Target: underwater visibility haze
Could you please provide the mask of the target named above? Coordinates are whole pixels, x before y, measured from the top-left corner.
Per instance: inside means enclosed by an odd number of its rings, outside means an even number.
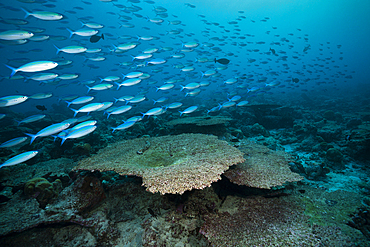
[[[370,183],[369,179],[370,141],[370,28],[370,1],[318,0],[198,0],[194,1],[180,0],[80,0],[72,1],[19,0],[0,2],[0,246],[314,246],[370,246]]]

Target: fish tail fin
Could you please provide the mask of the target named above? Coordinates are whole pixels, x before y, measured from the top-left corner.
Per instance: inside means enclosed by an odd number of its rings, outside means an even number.
[[[36,139],[37,135],[32,134],[28,133],[25,133],[25,135],[27,135],[31,137],[30,145],[31,144],[32,144],[35,139]]]
[[[183,112],[179,111],[180,114],[180,118],[182,116]]]
[[[111,129],[113,129],[112,133],[114,133],[116,129],[116,128],[111,127]]]
[[[17,126],[19,126],[22,122],[23,121],[19,121],[14,119],[15,122],[17,122]]]
[[[24,19],[26,19],[31,13],[25,9],[23,8],[20,9],[25,12],[25,16]]]
[[[107,113],[107,119],[110,117],[111,113]]]
[[[102,34],[101,37],[104,41],[104,34]]]
[[[91,86],[90,88],[87,84],[86,86],[88,89],[87,93],[89,93],[91,90]]]
[[[71,38],[72,37],[74,33],[71,29],[67,28],[65,29],[70,32],[70,34],[69,38]]]
[[[154,101],[153,105],[154,105],[158,102],[156,100],[152,99]]]
[[[57,135],[52,135],[50,136],[54,138],[53,142],[55,142],[58,137]]]
[[[24,79],[24,82],[26,82],[31,79],[31,77],[23,75]],[[41,82],[40,81],[40,83],[41,83]]]
[[[62,147],[63,143],[68,139],[65,137],[63,137],[61,143],[60,147],[61,145]]]
[[[214,60],[214,63],[218,62],[217,61],[216,57]]]
[[[113,51],[114,53],[116,51],[118,47],[113,44],[112,44],[114,48]]]
[[[76,116],[79,111],[75,109],[71,108],[70,108],[73,112],[74,110],[74,118]]]
[[[114,81],[114,82],[117,86],[117,90],[119,90],[121,86],[118,82]]]
[[[56,54],[58,54],[59,53],[61,49],[59,49],[54,43],[53,45],[57,50]]]
[[[183,91],[185,87],[186,86],[180,85],[181,89],[180,91]]]
[[[83,28],[86,24],[84,23],[80,20],[79,21],[81,24]]]
[[[69,107],[70,106],[72,102],[66,101],[65,102],[67,103],[67,107]]]
[[[5,66],[12,70],[10,77],[10,78],[14,76],[13,75],[17,72],[17,69],[10,66],[6,64],[4,64]]]

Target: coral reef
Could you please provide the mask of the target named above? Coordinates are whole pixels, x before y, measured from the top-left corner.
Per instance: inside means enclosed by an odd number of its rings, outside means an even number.
[[[245,185],[251,187],[267,189],[281,185],[287,182],[301,181],[303,177],[291,171],[289,167],[289,156],[287,153],[280,151],[273,151],[264,146],[252,143],[253,142],[243,141],[238,149],[242,150],[246,155],[246,162],[239,164],[234,168],[227,171],[224,174],[230,181],[239,185]]]
[[[368,240],[370,240],[370,216],[369,209],[367,208],[361,208],[357,210],[357,212],[352,215],[352,219],[348,222],[348,225],[361,231]]]
[[[227,144],[227,142],[218,140],[217,137],[213,136],[198,134],[181,134],[183,135],[146,138],[141,138],[119,142],[111,145],[99,151],[97,155],[80,161],[78,166],[73,169],[75,170],[106,171],[114,171],[122,175],[135,175],[143,178],[143,186],[146,186],[148,191],[155,193],[155,192],[177,194],[183,194],[185,191],[195,189],[202,189],[211,185],[211,183],[221,179],[220,175],[230,166],[244,161],[243,154],[237,149]],[[149,144],[150,146],[144,150],[142,149]]]
[[[83,143],[85,144],[78,145],[74,147],[73,148],[73,152],[78,155],[81,156],[89,156],[91,152],[92,148],[90,144],[88,143]]]
[[[343,155],[338,149],[334,148],[331,148],[327,150],[326,155],[327,160],[338,164],[341,164],[344,158]]]
[[[200,116],[198,117],[186,117],[175,119],[165,123],[169,127],[170,127],[172,132],[176,134],[183,133],[196,133],[211,134],[215,135],[220,136],[225,133],[226,129],[225,126],[230,122],[234,120],[230,117],[218,116]]]
[[[189,117],[179,118],[168,122],[165,124],[169,126],[186,125],[206,126],[219,125],[223,125],[233,120],[232,118],[220,116],[200,116],[198,117]]]
[[[44,208],[40,207],[38,201],[34,197],[28,198],[24,197],[22,191],[19,191],[13,195],[12,199],[2,206],[2,211],[7,213],[2,215],[2,221],[0,225],[0,236],[15,232],[23,231],[27,229],[35,227],[41,224],[72,223],[86,226],[90,226],[96,222],[97,217],[84,218],[79,214],[85,211],[83,210],[89,209],[98,204],[101,200],[105,198],[105,194],[100,182],[97,178],[89,176],[80,177],[75,181],[73,185],[66,188],[61,192],[57,198],[52,201]],[[45,181],[38,179],[39,183],[46,184]]]
[[[27,196],[31,197],[36,198],[39,203],[41,208],[45,208],[45,207],[49,202],[52,199],[58,195],[62,188],[62,184],[61,180],[57,179],[54,182],[50,183],[47,179],[38,177],[32,179],[27,182],[26,183],[24,187],[24,192]]]
[[[228,197],[217,213],[210,214],[205,216],[205,222],[200,231],[208,239],[212,246],[349,246],[353,246],[353,241],[357,241],[358,246],[366,246],[366,243],[359,233],[350,229],[351,234],[345,234],[344,230],[334,226],[327,226],[323,227],[309,222],[309,218],[303,214],[303,210],[299,203],[298,195],[294,197],[288,197],[270,198],[258,197],[240,198],[232,196]]]

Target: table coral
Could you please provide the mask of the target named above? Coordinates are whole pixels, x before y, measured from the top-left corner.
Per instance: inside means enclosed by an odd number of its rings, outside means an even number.
[[[250,142],[242,142],[240,148],[246,155],[246,162],[237,165],[234,169],[227,170],[224,175],[232,182],[239,185],[246,185],[246,186],[264,189],[270,189],[274,187],[282,185],[287,182],[301,181],[303,177],[291,171],[289,167],[289,156],[287,153],[280,151],[274,151],[267,148],[267,147]]]
[[[244,161],[243,153],[237,149],[227,144],[227,142],[219,140],[215,136],[199,134],[183,134],[181,135],[156,137],[150,138],[140,138],[132,140],[127,140],[113,144],[99,151],[97,155],[85,159],[79,162],[78,166],[74,168],[75,170],[106,171],[114,171],[122,175],[135,175],[143,178],[143,186],[146,186],[148,191],[153,193],[158,192],[162,194],[183,194],[185,191],[195,189],[202,189],[211,185],[211,183],[221,179],[220,175],[226,171],[230,166]]]

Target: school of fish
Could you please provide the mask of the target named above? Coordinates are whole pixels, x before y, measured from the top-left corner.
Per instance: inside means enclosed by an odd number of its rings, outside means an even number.
[[[130,128],[140,121],[145,121],[152,116],[175,113],[179,118],[197,112],[204,115],[247,106],[258,96],[276,94],[298,89],[305,91],[322,84],[332,83],[338,78],[351,79],[350,72],[346,70],[340,44],[322,43],[311,46],[308,34],[298,27],[289,33],[281,32],[270,17],[250,18],[247,9],[230,14],[230,20],[226,22],[216,22],[207,18],[206,14],[199,12],[195,4],[183,3],[181,9],[173,9],[168,1],[160,5],[151,0],[129,0],[122,2],[106,0],[94,1],[77,0],[63,6],[55,1],[19,0],[14,5],[11,1],[0,3],[1,11],[13,18],[1,18],[0,41],[2,51],[6,50],[8,55],[4,62],[1,82],[5,87],[15,81],[20,85],[17,89],[20,93],[7,95],[0,93],[0,110],[32,101],[52,99],[70,110],[71,115],[65,121],[53,124],[1,143],[0,148],[10,148],[30,140],[31,144],[39,139],[50,136],[61,140],[61,146],[66,140],[84,137],[99,128],[108,128],[98,125],[100,117],[122,119],[123,123],[116,126],[108,126],[113,133]],[[0,167],[19,164],[36,156],[40,152],[36,150],[19,154],[4,162]],[[15,125],[20,126],[45,119],[46,106],[39,106],[43,114],[32,115],[22,119],[14,119]],[[22,90],[22,82],[39,92],[31,94]],[[249,33],[255,25],[264,31],[257,34]],[[7,115],[0,112],[0,121]],[[311,53],[312,60],[303,59]],[[65,91],[78,93],[66,94]],[[331,69],[333,62],[335,70]]]

